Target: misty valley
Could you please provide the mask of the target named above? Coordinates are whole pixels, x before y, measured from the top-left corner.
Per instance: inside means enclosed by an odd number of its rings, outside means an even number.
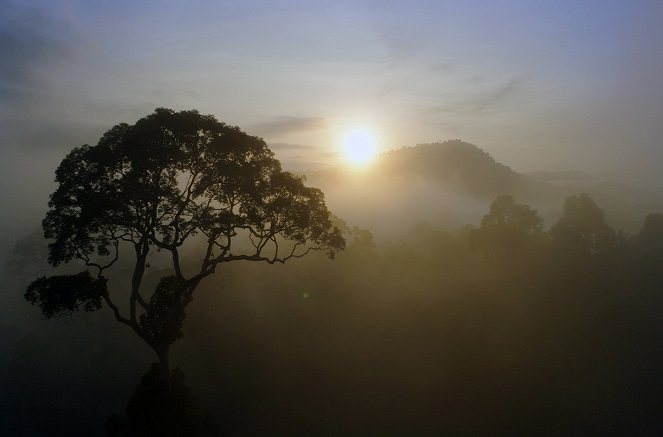
[[[259,228],[263,215],[275,224],[284,214],[295,214],[306,196],[316,196],[288,178],[264,199],[282,199],[283,186],[300,194],[272,216],[268,210],[279,202],[266,200],[253,209],[254,189],[223,180],[226,191],[216,192],[212,182],[200,188],[190,179],[150,179],[152,160],[136,175],[134,190],[169,185],[179,193],[248,193],[241,210],[230,199],[223,220],[246,231],[233,234],[218,227],[219,212],[202,213],[193,205],[187,220],[201,216],[198,234],[184,242],[177,235],[190,231],[185,220],[175,222],[189,198],[164,206],[169,220],[146,239],[132,235],[114,246],[103,236],[110,216],[129,230],[124,218],[134,193],[104,198],[108,205],[84,204],[86,190],[111,190],[120,178],[129,178],[142,156],[130,147],[139,127],[112,129],[99,143],[133,164],[107,164],[118,176],[85,187],[73,181],[82,209],[63,209],[68,215],[48,216],[44,226],[51,232],[48,242],[40,229],[18,240],[4,267],[1,373],[3,390],[0,429],[21,431],[17,435],[468,435],[657,435],[662,431],[663,367],[663,201],[655,194],[588,180],[580,172],[521,174],[498,162],[478,147],[458,140],[414,146],[385,153],[366,172],[337,168],[306,172],[306,185],[320,188],[331,214],[327,224],[323,200],[314,198],[322,228],[314,228],[306,208],[287,223],[302,223],[301,230],[260,240],[271,227]],[[42,277],[73,277],[86,268],[115,289],[118,314],[132,314],[132,277],[140,266],[142,294],[156,296],[124,324],[117,322],[93,275],[66,290],[78,290],[74,300],[56,297],[58,284]],[[222,131],[251,150],[219,164],[262,182],[264,169],[273,165],[270,182],[282,177],[264,144],[238,130]],[[157,112],[141,123],[203,123],[205,130],[225,129],[192,113]],[[57,173],[62,188],[79,169],[90,170],[87,159],[111,159],[82,148],[68,156],[69,174]],[[325,249],[280,262],[278,253],[287,238],[316,243]],[[84,217],[86,208],[102,208],[105,218],[76,222],[90,231],[85,235],[62,228],[63,220]],[[205,269],[221,256],[232,257],[197,284],[195,294],[176,285]],[[185,163],[177,171],[205,172],[178,151],[164,151]],[[191,299],[171,318],[174,296],[187,296]],[[73,249],[46,247],[65,233]],[[63,250],[61,266],[51,267],[54,250]],[[170,354],[158,354],[165,335]],[[119,248],[108,269],[99,267]],[[256,167],[245,167],[251,159],[264,159]],[[160,379],[165,369],[169,379],[167,390]],[[228,159],[206,151],[208,160]],[[131,253],[144,242],[145,252]]]
[[[460,0],[173,1],[0,0],[0,437],[250,437],[663,436],[663,25],[663,0],[464,1]]]

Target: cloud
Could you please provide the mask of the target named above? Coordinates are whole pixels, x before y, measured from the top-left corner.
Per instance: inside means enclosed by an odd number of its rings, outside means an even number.
[[[54,63],[70,61],[74,58],[75,50],[70,31],[64,26],[42,11],[34,8],[20,7],[13,7],[6,4],[0,7],[0,40],[0,51],[3,55],[0,64],[0,97],[5,103],[18,101],[34,93],[42,93],[48,91],[44,78]]]
[[[327,126],[327,120],[322,117],[307,117],[285,116],[278,116],[274,120],[257,124],[252,127],[250,131],[260,135],[269,136],[287,134],[296,132],[316,130],[321,129]]]
[[[268,145],[272,150],[285,151],[308,150],[312,150],[316,148],[313,146],[295,144],[287,143],[280,143],[272,143]]]
[[[526,80],[522,77],[515,77],[508,80],[507,82],[471,97],[462,100],[427,108],[424,112],[431,115],[448,114],[478,114],[498,110],[508,103],[508,101],[519,93]]]
[[[517,77],[511,79],[505,84],[492,91],[493,92],[481,99],[479,106],[483,106],[490,105],[501,102],[510,96],[518,91],[524,81],[522,77]]]
[[[77,105],[73,96],[62,89],[60,82],[62,68],[69,68],[78,60],[83,43],[73,26],[63,14],[58,14],[45,7],[38,7],[10,1],[0,3],[0,52],[2,56],[0,63],[0,145],[4,154],[8,149],[61,149],[81,144],[81,134],[93,134],[92,139],[98,138],[99,128],[66,116]]]
[[[326,152],[320,147],[312,145],[305,145],[280,142],[272,143],[268,146],[273,150],[285,169],[298,172],[318,169],[328,167],[333,154]]]
[[[282,162],[284,169],[288,171],[292,171],[305,174],[309,172],[318,170],[330,167],[330,163],[325,160],[314,159],[314,158],[309,159],[305,157],[295,157]]]

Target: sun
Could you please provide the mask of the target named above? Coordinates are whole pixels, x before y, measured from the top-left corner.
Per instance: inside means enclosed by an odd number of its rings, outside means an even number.
[[[342,139],[342,149],[344,159],[351,165],[355,167],[364,167],[371,163],[375,158],[378,152],[377,145],[377,141],[375,135],[369,130],[365,128],[355,128],[346,132]]]

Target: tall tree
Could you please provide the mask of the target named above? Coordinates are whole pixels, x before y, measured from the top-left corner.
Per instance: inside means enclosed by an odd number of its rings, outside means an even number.
[[[489,214],[484,215],[481,222],[481,226],[470,234],[471,247],[484,250],[490,257],[499,258],[507,254],[511,254],[516,250],[524,246],[532,237],[541,232],[543,221],[538,215],[537,211],[524,204],[516,203],[512,195],[504,194],[499,196],[491,203]]]
[[[77,260],[86,267],[79,274],[42,277],[31,283],[25,294],[26,299],[39,306],[47,318],[80,310],[97,310],[106,304],[118,321],[128,326],[155,351],[165,376],[169,375],[169,347],[181,334],[185,311],[201,281],[224,263],[236,261],[257,261],[279,263],[304,256],[311,251],[324,251],[331,257],[346,245],[339,230],[333,226],[321,190],[304,186],[303,179],[283,171],[264,141],[197,111],[176,112],[161,108],[133,124],[118,124],[104,134],[96,146],[83,145],[70,152],[56,170],[57,190],[51,195],[48,212],[42,224],[45,236],[49,241],[49,261],[53,266]],[[108,272],[117,261],[130,255],[133,270],[128,281],[128,303],[118,303],[117,286],[110,287]],[[162,277],[154,289],[148,290],[144,283],[149,257],[155,250],[168,253],[172,273]],[[186,268],[181,257],[183,244],[195,240],[201,248],[196,268]]]
[[[617,234],[605,221],[605,215],[588,194],[570,195],[565,201],[562,217],[558,221],[551,229],[551,234],[558,249],[567,256],[571,255],[589,257],[604,254],[615,248],[619,241]]]
[[[637,275],[639,281],[644,286],[653,289],[658,293],[663,284],[663,273],[660,267],[660,261],[663,257],[663,214],[651,213],[646,216],[643,225],[643,229],[637,234],[630,238],[628,245],[631,257],[632,269],[639,273]]]

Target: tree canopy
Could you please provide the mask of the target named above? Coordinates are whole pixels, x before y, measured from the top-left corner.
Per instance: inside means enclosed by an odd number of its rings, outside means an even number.
[[[606,253],[615,247],[618,241],[616,233],[605,221],[605,215],[588,194],[584,194],[569,196],[564,203],[563,214],[559,220],[551,229],[551,234],[559,249],[568,254],[576,254],[590,256]]]
[[[324,251],[332,258],[346,243],[332,222],[321,191],[304,185],[302,178],[282,170],[279,162],[263,140],[194,110],[177,112],[161,108],[131,125],[122,122],[106,132],[96,146],[84,145],[73,149],[56,170],[57,190],[51,195],[49,210],[43,223],[45,237],[50,239],[48,260],[53,266],[79,259],[95,277],[86,272],[81,274],[37,279],[27,290],[26,299],[40,306],[46,317],[74,311],[83,305],[87,310],[99,309],[102,298],[113,311],[117,320],[131,326],[138,335],[159,352],[181,335],[180,327],[186,305],[192,300],[194,291],[201,280],[214,272],[219,264],[240,260],[282,263],[314,251]],[[133,258],[128,315],[112,299],[105,271],[126,254],[124,246],[132,248]],[[155,250],[170,253],[172,274],[164,276],[152,292],[141,287],[149,254]],[[184,243],[193,239],[203,244],[198,265],[192,270],[183,269],[180,252]]]
[[[524,204],[516,203],[512,195],[505,194],[497,197],[490,205],[490,212],[483,217],[480,228],[471,233],[471,242],[473,247],[493,252],[510,251],[522,246],[534,235],[540,232],[544,221],[538,216],[537,211]]]

